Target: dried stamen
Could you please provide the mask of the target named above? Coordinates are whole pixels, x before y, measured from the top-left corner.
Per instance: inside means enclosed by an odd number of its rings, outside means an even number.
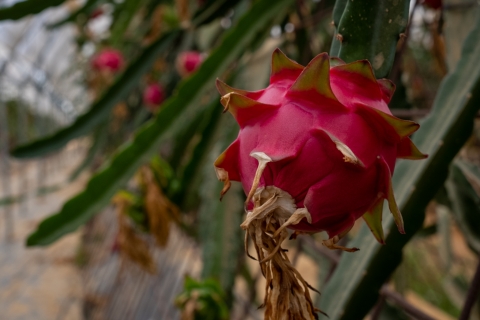
[[[362,162],[353,152],[347,145],[336,139],[333,139],[336,145],[336,148],[344,155],[343,160],[348,163],[350,163],[364,167],[364,165]]]
[[[272,161],[272,159],[267,155],[263,152],[254,152],[250,154],[250,155],[258,160],[259,164],[257,168],[252,186],[250,191],[245,202],[246,206],[249,203],[257,189],[263,172],[265,170],[267,163]]]
[[[312,222],[310,214],[306,208],[302,208],[297,210],[296,210],[292,216],[277,230],[273,236],[273,237],[277,237],[283,229],[284,230],[287,226],[298,224],[305,217],[310,224]]]

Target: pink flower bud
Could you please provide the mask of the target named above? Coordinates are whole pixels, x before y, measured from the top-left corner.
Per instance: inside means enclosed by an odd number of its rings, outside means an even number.
[[[187,51],[189,52],[184,52],[180,54],[177,58],[176,65],[178,72],[184,77],[189,75],[196,71],[197,69],[201,64],[203,60],[202,56],[199,52],[195,51]]]
[[[155,111],[163,101],[165,98],[165,93],[163,87],[158,84],[154,83],[156,84],[151,84],[146,87],[143,93],[143,100],[148,109],[152,111]]]
[[[115,73],[119,71],[124,64],[123,54],[119,51],[114,49],[104,49],[98,53],[92,58],[91,63],[93,69],[100,71],[109,71]]]

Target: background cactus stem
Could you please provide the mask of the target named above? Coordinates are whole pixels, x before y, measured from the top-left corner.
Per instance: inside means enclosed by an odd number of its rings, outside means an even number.
[[[469,289],[465,303],[460,316],[459,320],[466,320],[470,318],[470,314],[473,307],[477,299],[480,292],[480,260],[477,265],[477,268],[473,279]]]

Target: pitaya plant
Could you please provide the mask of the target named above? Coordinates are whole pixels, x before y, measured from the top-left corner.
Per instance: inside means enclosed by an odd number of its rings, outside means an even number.
[[[99,71],[108,71],[114,73],[119,71],[123,67],[124,63],[124,59],[122,54],[120,51],[113,49],[104,49],[94,56],[91,61],[92,68]]]
[[[225,111],[230,111],[241,128],[237,138],[218,158],[214,164],[218,179],[225,183],[221,196],[228,191],[231,181],[240,181],[247,196],[245,204],[247,215],[242,227],[254,241],[261,266],[268,283],[264,306],[266,319],[311,319],[315,312],[308,290],[309,286],[293,268],[281,247],[282,242],[290,236],[285,227],[294,229],[296,234],[326,231],[330,237],[322,243],[329,248],[353,252],[359,249],[342,247],[336,243],[351,229],[358,218],[363,217],[377,240],[384,244],[384,236],[381,223],[383,203],[386,199],[400,233],[405,233],[402,217],[395,201],[391,180],[397,158],[422,159],[426,157],[416,147],[408,137],[420,127],[415,122],[398,119],[392,115],[387,105],[394,92],[394,84],[388,80],[376,80],[369,61],[363,60],[347,64],[338,58],[331,58],[325,53],[318,55],[305,67],[289,59],[278,49],[273,52],[270,85],[264,90],[251,92],[235,89],[217,79],[217,85]],[[281,291],[287,285],[292,289]]]
[[[249,280],[248,268],[237,269],[241,230],[231,228],[240,224],[242,204],[234,187],[222,203],[209,201],[224,185],[212,181],[203,165],[219,147],[226,147],[238,130],[228,117],[218,120],[219,113],[212,115],[211,88],[217,75],[227,72],[232,75],[241,73],[247,81],[264,71],[247,62],[251,56],[260,57],[269,43],[270,29],[279,23],[285,25],[314,19],[320,26],[330,22],[335,30],[329,54],[350,62],[368,58],[378,79],[390,74],[400,78],[398,66],[413,61],[422,67],[409,73],[428,70],[428,98],[414,102],[415,108],[429,110],[429,115],[414,138],[415,143],[430,154],[430,159],[421,162],[401,161],[396,165],[393,183],[398,204],[404,215],[408,237],[391,230],[396,227],[390,215],[384,217],[383,226],[388,231],[382,238],[378,222],[376,231],[381,242],[388,241],[388,246],[380,247],[366,225],[362,226],[348,246],[362,248],[358,254],[344,254],[327,282],[322,275],[318,279],[325,291],[319,305],[334,319],[355,319],[364,317],[378,299],[379,292],[388,300],[390,295],[381,288],[401,261],[403,248],[423,224],[425,207],[445,180],[449,163],[471,133],[472,121],[478,111],[480,66],[478,62],[480,23],[473,29],[462,50],[449,58],[454,64],[439,90],[430,63],[431,51],[420,56],[410,53],[425,49],[422,43],[404,37],[412,32],[409,17],[433,13],[418,6],[411,8],[410,1],[373,1],[367,9],[361,1],[328,1],[304,6],[297,16],[291,12],[293,0],[261,0],[246,2],[237,11],[238,0],[222,1],[207,1],[196,13],[183,5],[177,12],[173,3],[141,1],[109,2],[110,30],[99,35],[102,40],[125,52],[135,53],[124,72],[117,77],[109,70],[87,73],[93,99],[88,111],[77,118],[76,113],[67,114],[72,123],[58,131],[30,137],[28,142],[12,151],[16,157],[28,158],[41,156],[61,148],[73,139],[91,133],[93,144],[82,167],[89,167],[88,162],[94,159],[93,167],[98,168],[98,159],[112,156],[79,194],[69,200],[57,213],[46,218],[28,238],[27,246],[48,245],[89,221],[132,176],[148,159],[161,150],[172,165],[172,181],[165,190],[172,199],[184,209],[178,220],[183,231],[193,235],[202,245],[202,278],[216,278],[230,300],[238,271]],[[304,81],[304,88],[320,92],[321,100],[311,93],[295,97],[302,87],[289,91],[302,69],[293,66],[290,79],[282,75],[285,83],[269,88],[278,91],[281,102],[276,105],[266,92],[273,96],[275,92],[268,90],[252,101],[269,105],[243,124],[242,140],[249,130],[252,135],[274,122],[283,123],[297,139],[275,139],[284,132],[277,129],[258,136],[249,146],[263,148],[254,155],[265,161],[258,175],[258,185],[246,207],[251,213],[243,226],[255,240],[268,282],[269,297],[292,302],[278,307],[292,309],[278,318],[287,318],[301,310],[302,318],[311,317],[312,307],[305,292],[308,286],[290,265],[280,246],[289,228],[298,231],[327,229],[332,239],[324,244],[334,247],[356,217],[362,214],[361,208],[372,194],[362,188],[383,190],[374,198],[381,201],[388,176],[379,160],[363,161],[362,146],[383,159],[391,174],[395,156],[410,148],[405,138],[391,139],[391,130],[384,130],[385,118],[373,111],[373,116],[355,102],[353,108],[343,101],[342,85],[353,100],[358,98],[359,86],[351,90],[351,79],[340,78],[341,86],[334,84],[336,65],[329,74],[331,92],[315,87],[324,82]],[[203,34],[220,18],[232,25],[227,29],[219,28],[214,41],[193,41],[208,54],[198,71],[179,83],[174,65],[162,63],[171,58],[171,52],[180,52],[193,44],[184,33]],[[174,91],[156,115],[145,118],[137,107],[136,90],[151,70],[161,68],[162,77]],[[312,42],[323,47],[330,42],[331,31],[321,27],[306,33],[303,27],[280,34],[280,40],[304,57],[310,56]],[[30,0],[0,8],[0,20],[17,20],[63,2]],[[92,39],[90,24],[92,9],[99,5],[98,1],[87,2],[51,28],[72,22],[80,32],[79,39]],[[131,211],[119,217],[119,225],[139,227],[138,220],[150,228],[139,229],[160,235],[165,224],[150,223],[142,197],[143,221]],[[239,145],[237,157],[238,179],[247,181],[242,168],[255,180],[257,161],[248,157],[248,145]],[[374,139],[338,133],[360,131],[358,123],[371,123]],[[293,118],[291,128],[282,114],[295,109],[286,102],[297,101],[295,108],[308,115]],[[374,96],[376,81],[360,76],[365,84],[367,97]],[[309,160],[314,164],[312,177],[306,176],[307,169],[290,170]],[[107,123],[115,135],[113,147],[101,130]],[[310,253],[311,240],[299,244],[297,254]],[[433,36],[440,31],[432,26],[420,30],[421,36]],[[248,281],[250,303],[255,300],[256,281]],[[266,306],[268,317],[273,319],[283,311],[274,311],[270,302]],[[270,154],[265,145],[278,150],[283,144],[286,155]],[[125,239],[117,245],[126,245],[134,251],[143,250]],[[426,0],[419,3],[436,8],[442,1]],[[379,209],[363,216],[369,219],[380,219]],[[455,39],[455,48],[460,49],[465,29]],[[286,189],[282,204],[275,188]],[[431,109],[430,100],[432,90],[439,93]],[[152,200],[158,201],[158,193],[149,187]],[[231,95],[223,101],[233,104],[238,97]],[[112,154],[120,142],[127,138],[126,145]],[[195,61],[190,60],[186,70],[194,71]],[[265,201],[272,188],[275,199]],[[404,94],[399,94],[398,106],[404,103]],[[454,19],[444,25],[447,29],[456,23]],[[249,194],[254,181],[244,187]],[[123,117],[124,109],[132,116],[127,119]],[[320,202],[313,213],[313,200]],[[348,170],[354,172],[345,184]],[[279,284],[290,290],[278,291]],[[239,309],[229,300],[227,306]],[[84,41],[77,41],[81,52]],[[448,45],[449,33],[443,32]],[[301,133],[299,126],[310,128]]]

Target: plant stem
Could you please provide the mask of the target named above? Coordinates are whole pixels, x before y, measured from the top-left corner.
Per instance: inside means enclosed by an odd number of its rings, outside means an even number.
[[[420,310],[414,306],[409,302],[399,293],[389,289],[387,285],[383,285],[380,291],[381,295],[385,296],[385,297],[393,302],[407,313],[412,316],[416,319],[421,320],[434,320],[434,319]]]
[[[385,296],[382,295],[381,294],[377,303],[372,312],[371,319],[372,320],[378,320],[379,318],[384,305],[385,305]]]
[[[459,320],[468,320],[472,309],[475,303],[480,290],[480,259],[476,270],[476,271],[469,289],[465,303],[460,316]]]

